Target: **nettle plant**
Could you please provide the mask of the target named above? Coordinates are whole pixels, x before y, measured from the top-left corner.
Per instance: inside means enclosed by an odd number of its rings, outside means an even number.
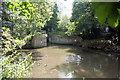
[[[33,61],[32,63],[32,58],[31,54],[33,53],[27,54],[23,52],[19,52],[15,49],[19,47],[20,49],[22,45],[25,45],[25,41],[17,39],[15,39],[10,35],[10,31],[9,28],[7,28],[3,27],[2,30],[2,37],[0,37],[2,45],[0,48],[0,79],[13,78],[24,78],[27,74],[28,76],[27,72],[28,74],[28,70],[32,69]]]

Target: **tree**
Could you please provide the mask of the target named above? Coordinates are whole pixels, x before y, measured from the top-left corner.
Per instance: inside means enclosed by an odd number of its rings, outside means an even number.
[[[26,17],[30,19],[33,13],[33,9],[34,10],[32,6],[31,8],[31,3],[29,2],[12,2],[14,3],[10,2],[1,2],[2,8],[1,6],[2,16],[1,14],[2,22],[2,27],[5,27],[10,28],[11,32],[11,34],[12,34],[14,26],[15,26],[16,22],[18,19],[19,18],[22,16],[22,17]]]
[[[57,30],[58,26],[58,20],[59,22],[58,15],[58,11],[59,13],[58,7],[56,3],[54,3],[53,9],[52,13],[53,11],[52,18],[50,18],[50,21],[48,21],[45,27],[45,28],[47,31],[52,32],[52,31]]]
[[[66,32],[67,30],[66,26],[69,25],[70,21],[68,16],[66,14],[64,17],[63,15],[59,23],[58,28],[59,31],[63,31]]]
[[[30,70],[32,67],[32,57],[30,53],[29,55],[22,52],[18,52],[16,49],[20,48],[24,45],[26,44],[26,37],[31,34],[34,35],[41,31],[41,27],[43,27],[50,18],[51,14],[51,9],[48,2],[41,2],[37,3],[31,2],[24,2],[12,3],[8,2],[4,3],[3,1],[2,5],[3,4],[4,9],[2,9],[4,14],[2,16],[2,20],[5,21],[11,21],[15,24],[11,26],[8,25],[9,28],[5,28],[8,27],[4,25],[4,26],[1,31],[2,31],[2,38],[0,35],[0,43],[3,43],[1,44],[0,45],[0,79],[13,78],[24,78],[27,74],[29,69]],[[11,27],[13,28],[13,33],[16,33],[13,35],[11,35],[11,30],[8,29]],[[10,11],[11,13],[7,12]],[[16,34],[16,38],[15,36]],[[31,12],[32,11],[34,12]],[[6,16],[7,15],[9,16]],[[31,33],[28,33],[29,32]]]
[[[14,26],[14,30],[20,33],[20,35],[24,37],[31,34],[33,35],[38,34],[36,33],[43,31],[41,29],[43,28],[47,21],[49,21],[52,15],[51,8],[52,10],[52,4],[48,2],[44,1],[46,2],[31,2],[31,6],[34,8],[34,12],[30,19],[26,18],[28,19],[21,17],[17,16],[16,18],[20,17],[18,18],[20,19],[15,19],[17,20],[16,23],[18,23]],[[23,34],[24,31],[25,34]]]
[[[14,20],[12,19],[15,18],[10,15],[15,13],[14,8],[17,12],[18,9],[20,11],[20,15],[23,11],[20,10],[20,6],[19,8],[16,7],[18,7],[17,3],[18,4],[17,2],[16,5],[14,3],[6,2],[2,2],[1,5],[2,3],[2,8],[1,6],[2,12],[2,16],[1,14],[2,19],[2,23],[3,23],[2,27],[3,27],[1,31],[3,32],[0,35],[3,35],[1,36],[0,37],[0,43],[3,43],[1,44],[0,45],[0,64],[1,62],[0,67],[0,79],[5,80],[3,79],[10,78],[22,78],[26,76],[28,72],[28,69],[29,71],[32,67],[32,59],[31,54],[27,55],[24,53],[23,53],[16,51],[17,46],[18,47],[21,48],[21,46],[25,44],[24,40],[20,40],[13,37],[12,37],[10,33],[12,32],[13,28],[14,24],[13,26]],[[12,25],[12,26],[10,25],[9,25],[11,21]],[[30,9],[27,9],[26,11],[29,10],[30,12]],[[12,27],[12,28],[10,31],[9,29],[10,28]],[[23,4],[25,5],[24,2]],[[23,9],[22,6],[21,8]],[[24,15],[27,16],[29,15]],[[25,13],[27,12],[23,12]],[[16,12],[15,14],[17,14]],[[6,28],[7,26],[8,28]]]
[[[88,30],[89,29],[91,29],[93,27],[97,27],[95,28],[102,26],[102,24],[101,26],[95,17],[94,19],[94,11],[95,13],[94,9],[91,8],[91,3],[86,2],[82,3],[84,2],[80,2],[77,0],[75,0],[73,4],[73,8],[72,11],[73,9],[71,20],[71,22],[74,22],[76,27],[72,27],[76,29],[74,29],[74,34],[77,35],[78,35]]]

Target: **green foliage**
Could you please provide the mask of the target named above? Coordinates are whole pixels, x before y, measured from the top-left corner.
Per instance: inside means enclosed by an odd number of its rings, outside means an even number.
[[[3,43],[5,43],[5,45],[4,46],[8,49],[8,51],[11,51],[17,47],[21,48],[22,47],[22,45],[25,45],[25,41],[22,40],[20,40],[16,38],[15,40],[10,34],[10,31],[9,28],[4,27],[2,29],[3,32],[2,32],[2,36],[3,38],[1,39],[3,41]],[[14,46],[10,47],[11,44],[10,43],[12,42],[14,44]],[[4,38],[5,38],[5,39]],[[10,44],[10,45],[9,44]],[[11,49],[11,50],[10,50]]]
[[[46,24],[46,22],[50,20],[52,14],[51,10],[52,8],[52,4],[48,2],[37,2],[39,3],[31,2],[12,2],[14,3],[8,2],[3,2],[2,11],[3,12],[5,12],[2,15],[2,21],[4,22],[8,21],[8,23],[12,22],[12,25],[7,24],[7,27],[6,24],[4,28],[2,25],[3,28],[1,40],[2,44],[0,51],[1,51],[0,54],[0,78],[4,79],[5,78],[24,78],[27,74],[29,69],[31,69],[32,65],[32,60],[31,54],[28,55],[22,52],[17,52],[17,50],[15,49],[21,48],[24,44],[25,46],[26,42],[30,40],[32,36],[34,36],[42,34],[41,28]],[[12,28],[10,29],[12,30],[7,29],[6,27]],[[7,14],[4,14],[5,13]]]
[[[1,48],[0,46],[0,52],[1,50],[0,55],[0,79],[13,78],[24,78],[27,74],[29,69],[32,69],[32,64],[33,66],[31,54],[28,55],[22,52],[17,52],[16,48],[17,46],[20,47],[25,44],[24,41],[18,40],[20,39],[15,39],[9,34],[10,32],[11,31],[7,28],[3,27],[2,30],[2,37],[0,37],[2,44]]]
[[[99,22],[102,24],[106,22],[107,20],[107,23],[111,26],[109,27],[116,28],[118,26],[120,17],[120,9],[119,11],[120,7],[120,2],[92,2],[92,6],[95,10],[96,8],[95,17],[97,17]]]
[[[36,2],[38,3],[33,3],[33,6],[35,10],[34,13],[32,21],[34,24],[34,26],[40,29],[43,28],[47,21],[49,21],[52,16],[52,3],[44,2]]]
[[[60,31],[66,32],[67,30],[66,26],[68,26],[70,22],[69,18],[66,14],[65,16],[63,16],[59,22],[58,29]]]
[[[46,30],[50,31],[50,32],[58,29],[58,20],[59,22],[58,15],[58,11],[59,13],[58,8],[58,7],[56,3],[55,2],[52,10],[53,13],[52,16],[48,22],[47,23],[45,27]]]
[[[45,25],[47,21],[49,21],[52,15],[52,3],[43,1],[41,2],[12,2],[14,3],[10,2],[3,2],[2,4],[3,6],[1,7],[4,7],[2,11],[3,12],[5,12],[2,15],[2,20],[5,20],[2,22],[5,22],[5,25],[7,20],[9,24],[3,26],[10,28],[11,28],[13,36],[14,37],[18,37],[19,39],[23,39],[27,36],[32,34],[33,35],[37,32],[41,31],[41,28],[45,26],[43,25]]]
[[[2,5],[3,3],[1,10],[2,8],[2,12],[5,12],[2,15],[2,22],[6,24],[2,26],[4,26],[10,28],[12,36],[13,37],[18,39],[23,40],[27,43],[26,45],[32,42],[28,42],[32,40],[32,36],[33,36],[39,33],[42,33],[41,28],[43,28],[47,21],[49,21],[52,16],[52,5],[54,5],[50,2],[42,1],[40,2],[13,2],[15,3],[7,2],[3,2]],[[17,12],[15,13],[14,11],[16,10]],[[25,13],[23,12],[26,11]],[[5,13],[7,14],[4,14]],[[24,15],[21,15],[22,14]]]
[[[73,9],[71,10],[73,10],[71,19],[70,19],[72,23],[73,21],[74,25],[73,27],[73,25],[69,27],[71,28],[68,28],[68,32],[73,31],[71,33],[75,35],[79,35],[91,28],[94,27],[99,27],[104,25],[100,25],[100,23],[96,20],[98,19],[94,18],[94,11],[95,13],[94,9],[91,8],[91,4],[87,2],[83,2],[85,3],[81,2],[77,1],[79,0],[75,0],[73,4]],[[73,23],[69,24],[71,25],[71,24]]]
[[[75,22],[71,22],[68,26],[65,27],[68,29],[66,33],[68,36],[74,35],[75,29],[76,29]]]
[[[41,32],[42,34],[41,28],[44,27],[44,26],[46,23],[51,17],[52,13],[51,11],[52,7],[52,3],[48,2],[43,2],[43,1],[41,2],[30,2],[30,6],[28,6],[28,8],[32,7],[34,8],[33,13],[31,16],[31,17],[26,16],[28,15],[20,15],[20,12],[23,12],[19,10],[21,9],[17,9],[18,13],[15,14],[13,11],[14,11],[13,8],[11,9],[6,7],[8,3],[4,3],[2,7],[4,7],[3,11],[2,12],[4,11],[6,14],[2,14],[3,18],[2,21],[4,22],[8,21],[9,24],[11,21],[12,25],[11,24],[3,25],[4,26],[12,29],[11,30],[12,37],[25,41],[28,45],[30,43],[31,45],[31,42],[28,42],[31,40],[32,36],[33,36]],[[14,2],[14,3],[19,4],[18,2]],[[16,6],[18,5],[13,5]],[[14,6],[10,6],[12,7]],[[21,8],[20,6],[19,8]],[[10,16],[7,16],[8,15]]]
[[[51,8],[52,4],[53,3],[45,2],[33,2],[31,3],[33,8],[34,8],[34,12],[31,19],[27,19],[22,17],[21,16],[20,19],[18,19],[17,18],[20,18],[19,17],[20,16],[16,17],[16,19],[17,21],[16,20],[16,25],[14,27],[15,35],[21,37],[23,39],[25,36],[30,35],[34,35],[38,33],[36,32],[41,32],[41,28],[43,28],[47,21],[49,21],[52,15],[52,10],[51,12],[52,6]]]
[[[6,6],[7,6],[7,9],[14,10],[12,11],[16,14],[19,14],[21,16],[29,16],[27,17],[31,18],[34,10],[34,8],[32,7],[30,2],[8,2]],[[20,13],[18,13],[19,10]]]

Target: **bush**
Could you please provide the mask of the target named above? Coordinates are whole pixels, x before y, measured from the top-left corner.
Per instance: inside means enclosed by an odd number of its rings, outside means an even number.
[[[3,27],[2,30],[2,37],[0,37],[2,45],[0,48],[0,79],[13,78],[23,78],[27,75],[28,71],[28,70],[32,69],[32,65],[33,65],[31,53],[28,55],[22,52],[17,52],[16,48],[18,47],[21,48],[23,44],[24,45],[25,45],[25,41],[17,39],[15,39],[9,34],[10,32],[11,31],[7,28]]]

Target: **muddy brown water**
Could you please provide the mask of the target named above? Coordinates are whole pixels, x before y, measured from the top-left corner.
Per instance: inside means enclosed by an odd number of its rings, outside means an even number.
[[[28,51],[33,52],[33,58],[36,63],[34,64],[33,68],[30,72],[31,74],[27,77],[30,78],[84,78],[82,77],[91,78],[117,78],[118,74],[118,67],[117,56],[113,56],[106,54],[103,52],[94,50],[79,48],[73,46],[61,45],[53,45],[51,46],[38,49],[33,49]]]

